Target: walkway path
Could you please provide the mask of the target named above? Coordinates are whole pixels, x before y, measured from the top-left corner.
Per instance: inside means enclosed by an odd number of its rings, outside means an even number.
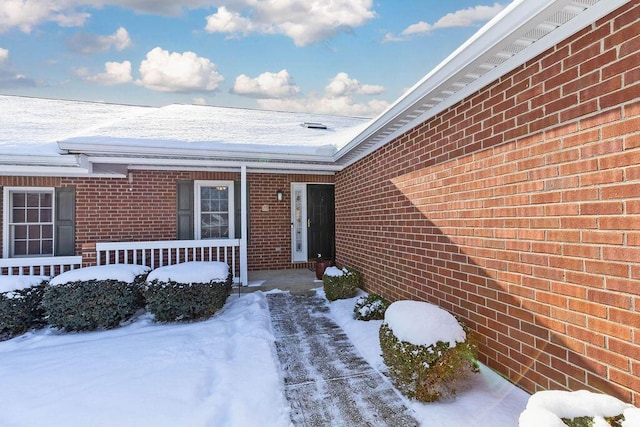
[[[326,300],[317,296],[298,296],[287,293],[274,293],[267,295],[276,341],[277,352],[285,374],[285,394],[292,408],[291,417],[294,425],[307,427],[342,426],[348,427],[365,426],[388,426],[408,427],[419,425],[386,378],[370,366],[357,352],[343,331],[328,315],[329,310]]]

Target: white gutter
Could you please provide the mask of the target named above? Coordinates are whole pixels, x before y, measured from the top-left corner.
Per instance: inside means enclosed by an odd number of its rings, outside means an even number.
[[[196,158],[200,159],[207,158],[225,158],[235,160],[240,160],[252,158],[259,160],[277,161],[282,160],[323,162],[332,163],[334,149],[326,146],[318,147],[309,147],[302,153],[299,147],[275,146],[242,150],[231,146],[227,149],[214,149],[192,148],[187,145],[180,147],[158,147],[139,145],[102,144],[98,143],[62,141],[58,143],[60,149],[72,154],[77,153],[87,154],[90,158],[94,155],[103,156],[113,154],[122,157],[131,157],[142,156],[152,158]],[[322,151],[327,154],[319,154],[318,151]]]
[[[184,159],[160,158],[118,157],[89,156],[89,160],[95,164],[128,164],[130,169],[172,168],[204,168],[208,169],[221,168],[234,168],[239,170],[242,165],[252,170],[256,169],[267,170],[285,170],[302,172],[309,171],[335,172],[341,170],[341,166],[330,163],[325,164],[317,163],[308,163],[269,161],[243,161],[238,159],[230,160]]]

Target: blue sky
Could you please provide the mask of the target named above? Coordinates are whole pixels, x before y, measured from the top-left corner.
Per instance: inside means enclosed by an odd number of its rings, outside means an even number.
[[[201,104],[372,117],[382,111],[506,6],[510,1],[460,0],[157,0],[0,0],[0,94],[9,94],[142,105],[165,105],[173,103]]]

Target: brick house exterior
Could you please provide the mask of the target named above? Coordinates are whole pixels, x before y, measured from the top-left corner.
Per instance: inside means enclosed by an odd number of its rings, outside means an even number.
[[[91,245],[97,242],[171,240],[179,238],[176,210],[179,181],[242,181],[243,168],[248,196],[248,227],[247,264],[250,270],[308,267],[308,262],[292,263],[291,195],[292,183],[325,183],[335,185],[336,261],[362,271],[366,289],[392,299],[413,299],[433,302],[463,319],[477,335],[481,361],[529,392],[553,388],[601,390],[638,405],[640,395],[640,0],[521,1],[419,84],[332,156],[320,155],[297,161],[284,152],[279,159],[244,158],[223,159],[218,152],[207,158],[164,152],[146,159],[144,152],[90,151],[91,147],[62,141],[60,148],[85,163],[93,158],[103,162],[99,173],[74,176],[59,172],[53,176],[0,172],[0,186],[62,188],[75,190],[75,228],[73,253],[91,258]],[[577,10],[587,23],[572,28],[572,21],[556,23]],[[521,46],[524,53],[537,52],[508,70],[510,60],[518,61]],[[553,44],[546,46],[544,32],[555,25],[560,28],[550,32]],[[117,161],[120,172],[104,176]],[[495,65],[491,61],[508,56],[506,62]],[[283,201],[276,200],[276,190],[283,190]],[[487,49],[472,57],[478,45]]]
[[[75,254],[81,254],[88,243],[118,241],[131,242],[142,241],[173,240],[177,239],[176,214],[176,182],[180,180],[225,180],[238,181],[240,174],[228,172],[148,171],[136,170],[131,172],[131,183],[128,178],[22,177],[0,176],[0,187],[59,187],[75,189],[76,201]],[[301,268],[310,267],[309,263],[292,263],[290,220],[290,183],[333,183],[333,176],[329,175],[248,173],[250,244],[248,248],[248,270],[259,270]],[[283,201],[274,200],[277,189],[282,189],[284,193]],[[2,208],[2,195],[0,191],[0,211]],[[267,212],[262,211],[265,206],[270,207]]]
[[[367,289],[391,299],[413,299],[430,301],[461,317],[474,330],[480,344],[481,361],[529,392],[546,389],[598,389],[638,405],[640,401],[640,2],[634,0],[424,122],[336,174],[337,261],[363,271]]]

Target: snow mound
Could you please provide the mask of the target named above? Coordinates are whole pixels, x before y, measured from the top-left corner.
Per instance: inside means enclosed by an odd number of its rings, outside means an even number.
[[[34,286],[39,285],[43,281],[50,279],[48,276],[26,276],[22,275],[12,276],[6,276],[2,275],[4,276],[0,276],[0,293],[8,293],[14,291],[25,289]],[[6,296],[11,297],[11,293]]]
[[[525,411],[519,417],[519,427],[537,427],[541,426],[556,427],[566,426],[560,419],[564,418],[571,419],[578,417],[594,417],[595,426],[604,425],[610,425],[604,421],[604,417],[610,417],[625,413],[625,419],[628,411],[631,420],[635,415],[630,409],[638,409],[612,396],[583,390],[570,392],[557,390],[549,390],[537,392],[529,398]],[[623,426],[628,427],[639,427],[640,423],[634,423],[626,420]],[[635,420],[640,422],[640,417]]]
[[[127,264],[112,264],[114,265],[97,266],[87,267],[68,271],[55,277],[50,281],[50,285],[55,286],[77,281],[102,280],[114,280],[126,283],[133,283],[136,277],[149,272],[150,268],[146,266]]]
[[[191,261],[178,264],[161,267],[154,270],[147,276],[147,283],[156,280],[166,282],[172,281],[185,284],[196,283],[222,282],[227,279],[229,272],[229,267],[226,263],[220,262]]]
[[[340,269],[336,267],[327,267],[325,270],[324,274],[328,276],[335,277],[339,277],[343,276],[346,272],[346,269]]]
[[[384,321],[400,341],[405,341],[415,345],[428,346],[435,344],[439,341],[448,342],[450,347],[454,347],[456,343],[465,342],[466,334],[456,319],[448,312],[432,304],[426,302],[412,301],[406,301],[397,301],[391,304],[386,312]]]

